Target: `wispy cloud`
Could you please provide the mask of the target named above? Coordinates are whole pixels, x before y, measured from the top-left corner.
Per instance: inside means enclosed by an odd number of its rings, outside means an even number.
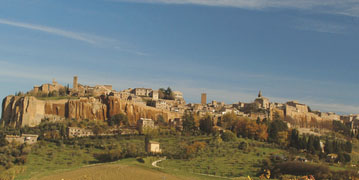
[[[358,13],[359,5],[359,0],[111,0],[114,1],[122,1],[142,3],[152,3],[175,4],[190,4],[210,6],[220,6],[240,8],[251,9],[281,8],[291,8],[307,10],[312,10],[322,12],[340,14],[351,16],[359,16],[359,11]]]
[[[58,28],[34,24],[31,24],[23,22],[16,21],[0,18],[0,24],[8,25],[10,26],[28,29],[32,30],[39,31],[55,35],[71,39],[76,40],[90,44],[95,45],[99,47],[110,48],[124,52],[137,55],[140,56],[146,56],[150,55],[148,53],[144,53],[133,48],[123,47],[118,44],[120,44],[116,39],[95,35],[70,31]]]
[[[296,24],[295,27],[296,29],[306,31],[310,31],[326,33],[331,33],[340,34],[345,32],[346,30],[346,26],[341,24],[329,22],[320,21],[316,20],[303,19],[299,19]]]
[[[72,39],[77,40],[88,43],[92,44],[96,44],[100,39],[104,39],[104,38],[96,36],[87,35],[85,34],[68,31],[56,28],[45,26],[32,24],[24,23],[25,22],[12,21],[5,19],[0,19],[0,24],[3,24],[18,27],[34,30],[40,31],[56,35]]]

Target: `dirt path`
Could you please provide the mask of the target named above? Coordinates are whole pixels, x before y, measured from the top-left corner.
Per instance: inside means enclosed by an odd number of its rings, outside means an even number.
[[[160,167],[156,164],[162,161],[166,160],[166,157],[165,157],[163,158],[162,158],[158,160],[153,162],[152,165],[154,167],[159,168],[163,168],[161,167]]]
[[[209,174],[195,173],[191,173],[193,174],[205,176],[218,178],[225,179],[234,179],[232,178],[226,177],[213,175]],[[160,168],[164,168],[159,166],[156,164],[162,161],[166,160],[166,157],[162,158],[153,162],[152,165],[153,167]]]

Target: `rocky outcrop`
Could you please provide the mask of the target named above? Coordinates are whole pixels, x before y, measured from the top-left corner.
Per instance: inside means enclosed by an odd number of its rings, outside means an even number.
[[[106,104],[103,104],[101,100],[96,98],[91,97],[89,98],[81,98],[77,100],[69,100],[67,104],[67,114],[65,114],[65,117],[71,119],[77,119],[81,120],[85,119],[94,120],[99,120],[103,121],[107,119],[107,108]]]
[[[29,96],[24,97],[12,96],[8,96],[3,100],[2,109],[2,120],[1,124],[11,126],[9,127],[29,126],[34,126],[40,123],[42,118],[43,119],[45,114],[44,109],[45,102],[37,100],[36,98]]]
[[[168,120],[172,120],[175,118],[179,118],[183,115],[182,114],[168,111],[168,110],[159,109],[152,107],[150,107],[140,103],[135,103],[131,101],[126,101],[116,97],[110,96],[103,99],[106,104],[108,108],[108,113],[109,117],[113,117],[112,116],[120,113],[124,113],[128,116],[130,124],[133,125],[137,122],[137,120],[144,117],[144,118],[157,119],[158,116],[161,115],[163,116],[165,120],[170,121]]]
[[[32,127],[40,124],[42,120],[46,118],[54,121],[66,119],[73,119],[82,120],[86,119],[103,121],[119,113],[125,113],[128,117],[131,125],[135,125],[138,119],[145,118],[157,119],[160,114],[168,121],[172,119],[181,117],[181,114],[146,106],[140,103],[125,100],[112,96],[106,96],[95,98],[94,97],[75,99],[49,100],[40,100],[34,97],[30,96],[21,97],[17,96],[9,96],[4,98],[2,106],[2,117],[1,124],[6,126],[15,127],[29,126]]]

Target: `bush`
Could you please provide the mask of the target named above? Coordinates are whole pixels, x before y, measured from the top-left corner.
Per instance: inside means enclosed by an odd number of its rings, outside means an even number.
[[[142,158],[137,158],[136,160],[141,163],[145,163],[145,160]]]
[[[205,149],[205,148],[207,144],[204,142],[199,142],[198,141],[194,142],[192,145],[188,145],[186,148],[186,158],[192,158],[199,152]]]
[[[4,168],[8,169],[14,166],[15,165],[20,165],[25,164],[27,159],[27,155],[30,151],[29,147],[26,144],[20,145],[16,143],[11,143],[7,145],[0,147],[0,166],[4,167]]]
[[[277,164],[272,171],[274,176],[277,177],[280,175],[284,174],[288,174],[298,176],[302,176],[313,175],[317,179],[326,179],[332,176],[331,172],[327,166],[311,164],[294,161],[288,161],[290,162],[285,162]]]
[[[247,142],[244,141],[240,143],[238,147],[240,150],[244,150],[244,151],[248,149],[249,146]]]
[[[226,131],[222,133],[221,137],[223,141],[227,142],[231,141],[235,141],[237,139],[235,134],[230,131]]]
[[[94,154],[94,157],[100,162],[110,162],[118,160],[124,157],[121,149],[119,147],[118,149],[108,150],[107,151],[102,153],[98,153]]]

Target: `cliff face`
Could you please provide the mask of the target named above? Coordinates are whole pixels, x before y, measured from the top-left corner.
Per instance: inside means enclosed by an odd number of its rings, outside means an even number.
[[[125,113],[128,117],[131,125],[135,125],[139,118],[146,118],[157,119],[158,115],[162,115],[166,121],[182,116],[181,114],[158,109],[150,107],[130,101],[123,100],[117,97],[111,97],[94,98],[92,97],[88,98],[56,100],[39,100],[31,96],[20,97],[16,96],[9,96],[4,98],[2,106],[2,119],[1,124],[6,126],[15,127],[29,126],[32,127],[40,124],[42,119],[47,118],[54,121],[66,119],[76,119],[81,120],[86,119],[103,121],[119,113]]]
[[[159,115],[163,115],[164,119],[168,121],[175,118],[179,118],[183,115],[182,114],[168,111],[166,110],[159,109],[152,107],[146,106],[142,104],[134,103],[131,101],[126,101],[116,97],[111,96],[104,99],[104,103],[107,105],[108,109],[108,116],[111,117],[114,115],[121,113],[125,113],[128,117],[130,125],[135,125],[138,119],[143,118],[148,118],[156,120]]]
[[[40,120],[44,118],[44,108],[45,102],[37,100],[36,98],[32,97],[24,97],[12,96],[8,96],[3,100],[2,109],[2,120],[1,124],[7,125],[11,127],[16,127],[28,125],[29,126],[33,126],[40,123],[42,121]]]

